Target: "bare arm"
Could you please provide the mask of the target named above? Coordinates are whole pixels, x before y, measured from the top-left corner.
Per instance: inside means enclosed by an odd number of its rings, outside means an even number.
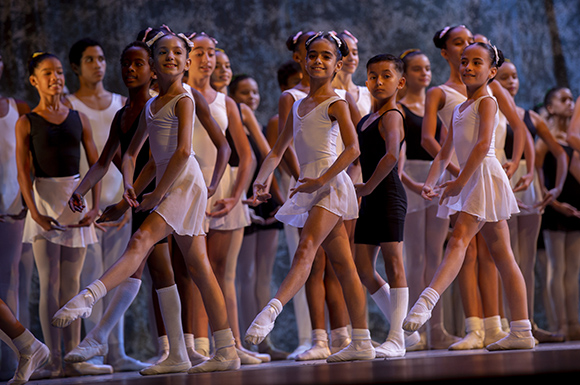
[[[433,87],[427,91],[425,103],[425,110],[422,123],[421,145],[434,159],[441,150],[441,144],[436,139],[437,117],[437,113],[444,104],[445,102],[445,94],[439,87]],[[454,175],[458,175],[459,171],[459,167],[451,162],[448,162],[447,166],[450,172]],[[450,122],[442,122],[446,125],[450,125]],[[450,136],[448,132],[447,137]]]

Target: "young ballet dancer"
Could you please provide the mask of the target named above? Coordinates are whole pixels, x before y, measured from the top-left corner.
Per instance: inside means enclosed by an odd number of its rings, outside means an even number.
[[[190,370],[189,373],[236,369],[241,365],[235,349],[233,336],[228,324],[225,302],[217,281],[207,258],[203,228],[207,196],[207,188],[192,149],[194,102],[183,87],[181,78],[190,65],[189,53],[192,43],[184,36],[161,31],[147,42],[151,47],[155,71],[159,87],[159,95],[149,100],[143,110],[143,118],[123,159],[123,173],[126,186],[125,198],[132,207],[139,207],[139,211],[151,211],[139,229],[132,237],[124,254],[102,277],[91,284],[56,313],[53,322],[57,326],[64,326],[78,317],[87,317],[93,304],[126,279],[138,268],[152,246],[161,239],[173,235],[186,261],[190,274],[200,290],[207,308],[217,350],[211,359],[192,367],[185,346],[182,330],[167,330],[170,344],[179,344],[181,348],[171,351],[166,360],[141,371],[142,374],[157,374]],[[137,192],[132,184],[134,159],[148,135],[155,164],[156,187],[154,191],[145,195],[141,203],[136,200]],[[178,296],[167,297],[165,293],[178,292],[174,286],[158,292],[161,306],[169,306],[178,318],[181,310]],[[154,175],[149,175],[144,179],[150,181]],[[134,186],[140,185],[138,179]]]
[[[549,151],[557,163],[554,187],[544,194],[542,190],[539,175],[535,172],[533,182],[528,189],[514,193],[520,208],[520,213],[514,214],[508,221],[511,243],[515,258],[522,270],[526,283],[528,302],[528,311],[530,315],[534,315],[535,279],[535,272],[537,248],[537,240],[540,233],[542,213],[546,205],[559,196],[562,191],[568,171],[567,156],[563,148],[555,139],[543,118],[536,112],[517,107],[517,111],[536,142],[536,167],[541,167],[546,151]],[[498,69],[497,80],[515,98],[518,92],[520,84],[516,67],[512,62],[507,61]],[[560,342],[564,339],[563,335],[540,329],[531,316],[533,336],[540,342]],[[511,155],[513,136],[513,129],[508,125],[506,125],[505,154],[506,159],[511,159]],[[526,171],[525,159],[521,161],[511,181],[518,180]]]
[[[437,217],[438,200],[427,201],[421,197],[422,184],[426,179],[433,157],[421,146],[422,136],[422,125],[425,105],[426,89],[431,81],[431,64],[429,59],[422,51],[415,49],[409,49],[399,56],[404,63],[405,87],[405,95],[398,101],[405,120],[405,138],[401,177],[407,196],[407,211],[405,219],[404,237],[405,241],[403,245],[406,261],[405,267],[409,286],[409,297],[414,299],[418,297],[421,291],[433,276],[441,260],[445,241],[449,227],[449,219]],[[420,343],[414,344],[412,350],[420,350],[428,348],[428,337],[426,332],[420,331]],[[437,117],[434,138],[438,143],[442,143],[443,127],[441,120]],[[371,297],[383,295],[383,289]],[[441,306],[437,306],[435,312],[441,312]],[[432,335],[433,345],[437,339]],[[440,319],[439,314],[433,318]]]
[[[251,176],[252,156],[251,148],[243,127],[238,108],[231,97],[214,89],[211,85],[211,76],[216,66],[216,40],[204,33],[193,33],[190,37],[194,44],[190,57],[192,64],[189,71],[188,86],[203,96],[209,105],[211,113],[224,135],[229,135],[233,144],[231,152],[237,154],[238,162],[232,163],[232,156],[214,195],[208,201],[205,226],[209,259],[226,301],[228,319],[234,335],[237,350],[243,364],[257,364],[270,359],[264,355],[258,357],[257,353],[251,352],[243,347],[239,329],[237,301],[235,282],[237,260],[243,239],[244,228],[250,224],[248,207],[242,203]],[[215,150],[208,146],[208,138],[205,132],[198,127],[201,123],[196,120],[194,133],[193,148],[207,184],[215,163]],[[194,324],[193,334],[197,337],[207,336],[207,320],[197,290],[193,287]]]
[[[358,196],[362,198],[359,214],[356,224],[354,238],[357,269],[363,283],[383,313],[388,316],[390,327],[386,341],[375,349],[377,357],[400,357],[405,355],[405,339],[402,323],[408,309],[408,291],[403,256],[403,236],[407,202],[406,194],[398,174],[399,151],[405,137],[404,119],[397,106],[397,92],[404,87],[405,80],[403,76],[404,64],[399,58],[389,54],[383,54],[372,57],[367,63],[367,79],[366,84],[374,100],[372,112],[359,121],[357,129],[360,148],[360,163],[362,171],[363,183],[354,185]],[[385,282],[375,270],[376,260],[380,248],[382,253],[389,285]]]
[[[228,86],[229,86],[233,76],[233,72],[231,68],[231,64],[229,58],[225,52],[225,51],[219,48],[216,48],[215,55],[216,61],[216,65],[210,79],[211,86],[217,91],[228,95]]]
[[[73,44],[69,52],[69,62],[79,82],[79,87],[77,91],[66,96],[65,102],[69,107],[86,115],[90,122],[97,151],[101,154],[109,135],[111,124],[116,113],[126,103],[126,98],[119,94],[110,92],[104,88],[103,82],[107,66],[105,55],[99,42],[85,37]],[[107,231],[97,231],[98,242],[88,247],[81,277],[81,286],[85,287],[96,279],[120,257],[131,236],[130,215],[126,214],[119,221],[101,223],[103,227],[114,227]],[[136,371],[146,368],[146,364],[126,355],[124,340],[124,318],[121,317],[109,336],[107,361],[115,371]],[[101,195],[99,205],[100,212],[121,199],[124,190],[121,172],[114,167],[108,170],[101,180]],[[91,316],[84,320],[85,332],[90,332],[97,324],[102,317],[111,297],[108,296],[94,308]],[[89,169],[86,163],[81,161],[81,172],[84,176]]]
[[[254,184],[254,198],[262,200],[269,198],[266,188],[266,179],[275,170],[293,138],[300,167],[300,176],[288,199],[275,216],[281,221],[301,228],[300,241],[290,271],[280,286],[275,296],[256,317],[246,333],[246,341],[257,345],[268,335],[283,307],[298,291],[306,281],[318,248],[322,246],[331,261],[342,286],[352,325],[352,341],[348,346],[327,358],[328,362],[374,359],[375,355],[364,312],[364,290],[355,269],[347,234],[342,221],[356,218],[358,209],[355,190],[351,180],[344,171],[359,155],[357,139],[346,101],[336,95],[331,84],[332,78],[342,65],[341,58],[349,54],[347,44],[333,33],[319,32],[306,42],[306,69],[310,79],[310,90],[307,97],[296,102],[283,130],[271,152],[264,161]],[[344,149],[340,154],[336,155],[336,141],[339,134],[342,138]]]
[[[150,48],[144,42],[134,42],[127,46],[121,54],[121,71],[123,80],[129,91],[129,97],[126,105],[117,112],[110,126],[108,137],[98,160],[89,170],[70,198],[69,205],[72,209],[82,205],[82,199],[92,186],[108,174],[111,163],[124,155],[138,126],[143,107],[150,98],[150,85],[154,75],[150,63]],[[111,337],[120,320],[139,292],[144,264],[143,262],[135,273],[121,284],[112,292],[102,317],[94,327],[87,331],[87,335],[79,345],[65,356],[65,361],[72,362],[86,361],[95,356],[108,355]],[[166,241],[157,243],[151,250],[151,254],[147,259],[153,281],[153,286],[158,289],[175,285]],[[129,206],[121,197],[121,203],[107,207],[99,219],[99,223],[119,223],[119,217],[130,216],[132,220],[132,232],[136,231],[147,215],[141,212],[125,213]],[[146,141],[136,160],[136,175],[140,174],[149,161],[149,142]],[[114,367],[115,371],[143,369],[148,365],[142,364],[140,369],[127,364]],[[150,184],[143,189],[146,194],[154,190],[154,184]]]
[[[20,317],[19,300],[23,293],[19,289],[20,284],[19,273],[21,257],[23,248],[22,237],[26,213],[26,209],[21,198],[20,190],[17,180],[17,169],[15,151],[16,141],[15,128],[18,118],[31,111],[28,104],[24,101],[9,97],[0,94],[0,147],[2,151],[0,155],[0,246],[2,250],[0,261],[4,267],[0,272],[0,296],[15,315]],[[18,363],[17,357],[7,345],[3,344],[0,348],[0,355],[2,359],[0,365],[0,380],[12,375]],[[2,56],[0,53],[0,80],[2,77],[4,66]],[[28,314],[28,307],[22,309],[22,314]]]
[[[481,43],[474,43],[464,49],[460,63],[459,72],[466,87],[467,100],[456,107],[449,128],[449,133],[440,151],[436,156],[421,194],[427,199],[440,195],[436,189],[441,188],[440,203],[459,213],[447,245],[444,258],[429,286],[425,289],[405,319],[403,326],[405,330],[414,331],[420,328],[428,319],[440,296],[456,277],[464,260],[467,247],[472,238],[481,231],[502,278],[512,318],[509,335],[498,341],[487,346],[487,350],[520,349],[532,349],[535,344],[528,315],[524,278],[515,261],[509,242],[509,231],[506,220],[514,213],[518,212],[517,203],[506,174],[495,155],[495,130],[497,126],[499,109],[496,101],[489,93],[488,84],[497,75],[497,69],[503,62],[503,56],[497,48]],[[455,150],[460,166],[460,171],[456,179],[436,186],[437,181],[449,163]]]
[[[482,238],[479,234],[468,246],[465,261],[458,277],[458,283],[463,307],[466,335],[461,339],[448,347],[458,350],[480,348],[505,336],[500,315],[498,273]],[[426,93],[425,114],[423,122],[423,146],[430,154],[435,155],[440,144],[433,140],[435,130],[433,118],[438,115],[445,125],[449,125],[454,106],[466,100],[466,90],[459,73],[459,66],[462,52],[467,45],[474,41],[471,31],[461,24],[460,26],[448,27],[436,32],[433,38],[434,45],[441,49],[441,55],[447,60],[450,70],[450,77],[445,84],[432,88]],[[498,82],[491,82],[488,86],[498,103],[500,111],[500,122],[503,126],[507,120],[514,130],[514,149],[511,163],[504,164],[508,177],[512,176],[524,150],[526,156],[526,175],[516,182],[516,191],[525,190],[530,183],[533,176],[533,142],[524,124],[516,113],[514,100]],[[452,227],[458,213],[452,215],[446,207],[440,205],[438,211],[440,217],[449,217]],[[443,177],[447,180],[458,173],[455,154],[450,164],[449,173]]]
[[[41,367],[44,363],[48,361],[50,354],[48,347],[34,337],[32,333],[21,324],[4,301],[0,298],[0,339],[18,355],[18,365],[12,379],[8,381],[7,385],[20,385],[26,383],[37,368]]]
[[[552,270],[552,276],[549,283],[551,299],[558,334],[563,334],[567,340],[580,340],[580,324],[578,318],[578,278],[580,274],[580,201],[578,193],[580,186],[580,155],[566,142],[567,132],[574,109],[574,100],[570,89],[563,87],[554,87],[547,92],[544,100],[544,104],[550,116],[552,131],[556,139],[563,147],[567,155],[568,171],[560,196],[546,207],[542,219],[542,230],[545,248]],[[546,149],[540,149],[543,160],[543,168],[542,177],[544,186],[547,190],[557,187],[556,172],[556,159],[550,154],[546,154]]]
[[[37,377],[60,377],[64,375],[103,374],[112,373],[112,368],[107,365],[95,365],[88,363],[65,364],[63,369],[61,354],[61,337],[64,337],[66,353],[77,346],[80,341],[81,327],[80,320],[64,330],[50,326],[50,318],[62,303],[72,298],[79,289],[79,281],[87,245],[97,241],[93,223],[98,213],[100,185],[93,187],[93,209],[74,213],[67,208],[68,198],[79,181],[80,146],[84,147],[90,166],[97,160],[97,154],[88,120],[84,114],[71,110],[61,102],[64,83],[64,73],[61,62],[55,55],[48,53],[35,53],[29,61],[30,82],[36,89],[40,97],[39,104],[28,114],[18,119],[16,127],[16,160],[18,168],[18,181],[28,210],[22,242],[31,243],[34,257],[38,271],[40,289],[39,314],[44,340],[51,352],[50,363],[44,367]],[[31,177],[34,172],[34,183]]]

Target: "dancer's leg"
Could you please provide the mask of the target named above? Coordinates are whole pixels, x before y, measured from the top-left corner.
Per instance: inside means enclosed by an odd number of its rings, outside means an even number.
[[[543,230],[545,248],[552,270],[552,274],[550,284],[550,289],[558,333],[567,335],[567,327],[565,303],[565,292],[564,279],[566,267],[565,264],[565,232],[559,231]]]
[[[580,274],[580,231],[571,231],[566,234],[565,248],[566,262],[566,272],[564,277],[566,297],[566,316],[568,327],[568,339],[573,340],[580,340],[580,336],[579,309],[579,287],[578,278]]]
[[[205,236],[195,236],[191,237],[174,235],[178,245],[184,257],[193,281],[200,290],[201,295],[205,303],[210,325],[214,335],[216,350],[211,359],[193,367],[189,372],[197,372],[235,369],[239,368],[240,362],[235,346],[235,342],[229,324],[225,299],[208,258]]]
[[[490,350],[513,349],[529,349],[534,347],[535,342],[531,332],[531,325],[527,309],[526,288],[524,279],[520,269],[515,261],[511,248],[509,238],[509,230],[506,220],[496,222],[488,222],[481,230],[487,244],[490,252],[496,264],[501,276],[512,318],[510,325],[510,335],[486,347]]]

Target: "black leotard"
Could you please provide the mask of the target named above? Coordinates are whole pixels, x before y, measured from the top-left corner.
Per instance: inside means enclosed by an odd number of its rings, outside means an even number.
[[[556,231],[580,231],[580,218],[566,216],[557,211],[549,205],[546,208],[542,217],[542,229]],[[572,174],[568,172],[561,194],[557,199],[560,202],[567,203],[578,209],[580,206],[580,184]],[[554,188],[555,183],[557,164],[558,163],[550,151],[546,155],[543,167],[544,173],[545,184],[548,189]],[[570,164],[574,151],[570,146],[563,146],[568,156],[568,164]]]
[[[401,105],[405,113],[405,141],[407,145],[406,148],[406,158],[414,160],[425,160],[432,161],[434,158],[421,146],[422,126],[423,117],[419,116],[412,112],[409,108],[402,104]],[[437,117],[437,125],[435,139],[439,142],[441,133],[441,120]]]
[[[506,129],[506,134],[504,150],[507,159],[512,159],[513,143],[514,135],[513,130],[509,124],[507,124]],[[537,131],[531,119],[529,110],[526,110],[524,116],[523,121],[531,134],[532,138],[535,139]],[[523,153],[522,155],[522,160],[526,158]]]
[[[355,230],[355,243],[362,244],[378,245],[384,242],[399,242],[403,241],[404,224],[407,207],[407,198],[405,190],[398,176],[398,167],[396,163],[392,170],[380,183],[371,194],[363,197]],[[392,109],[387,111],[368,126],[365,130],[361,131],[364,123],[370,116],[370,114],[362,118],[357,127],[360,150],[360,161],[363,179],[366,183],[373,174],[379,162],[386,153],[385,142],[379,130],[379,123],[383,115],[390,111],[396,111],[402,115],[398,109]]]
[[[65,177],[79,174],[80,154],[80,146],[82,138],[83,126],[78,112],[70,109],[68,114],[64,121],[60,124],[55,124],[48,121],[38,114],[34,112],[26,114],[30,122],[30,149],[32,156],[35,177]]]

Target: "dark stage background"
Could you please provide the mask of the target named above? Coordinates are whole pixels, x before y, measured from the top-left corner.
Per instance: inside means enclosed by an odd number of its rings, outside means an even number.
[[[68,50],[75,41],[83,37],[91,37],[101,42],[108,60],[106,88],[117,93],[126,94],[120,75],[119,56],[122,49],[133,40],[140,29],[165,23],[177,32],[203,31],[215,37],[231,59],[234,73],[249,73],[259,82],[262,100],[257,116],[263,125],[276,112],[279,93],[276,77],[277,66],[292,57],[284,46],[285,39],[299,30],[350,30],[359,40],[360,66],[354,80],[358,84],[363,84],[365,79],[364,65],[371,56],[380,53],[398,54],[409,48],[420,48],[431,58],[434,85],[444,82],[448,76],[447,66],[432,43],[433,33],[447,25],[465,24],[472,32],[485,34],[518,68],[521,86],[516,102],[523,107],[530,108],[542,101],[545,91],[556,84],[569,86],[576,98],[580,90],[580,51],[577,44],[580,33],[580,2],[561,0],[465,0],[431,1],[407,0],[388,1],[374,0],[349,1],[345,0],[320,1],[290,0],[285,1],[251,0],[212,1],[136,0],[125,2],[114,0],[74,1],[28,0],[1,0],[0,17],[0,47],[5,67],[0,89],[1,94],[25,100],[33,107],[38,99],[36,92],[28,83],[27,60],[34,51],[49,51],[58,55],[65,65],[67,85],[72,93],[79,86],[68,64]],[[154,341],[149,328],[149,316],[143,311],[150,296],[150,286],[146,283],[128,315],[126,322],[127,352],[141,359],[154,355]],[[273,333],[273,339],[281,347],[290,350],[297,344],[291,303],[282,314]],[[369,320],[374,339],[380,341],[385,337],[388,327],[371,300]],[[276,288],[290,265],[282,236],[271,289]],[[31,305],[33,333],[41,336],[40,327],[34,315],[37,310],[37,282],[33,279]],[[539,324],[544,321],[541,298],[539,294],[536,300]],[[460,322],[455,327],[462,333]],[[378,269],[383,274],[382,264]]]

